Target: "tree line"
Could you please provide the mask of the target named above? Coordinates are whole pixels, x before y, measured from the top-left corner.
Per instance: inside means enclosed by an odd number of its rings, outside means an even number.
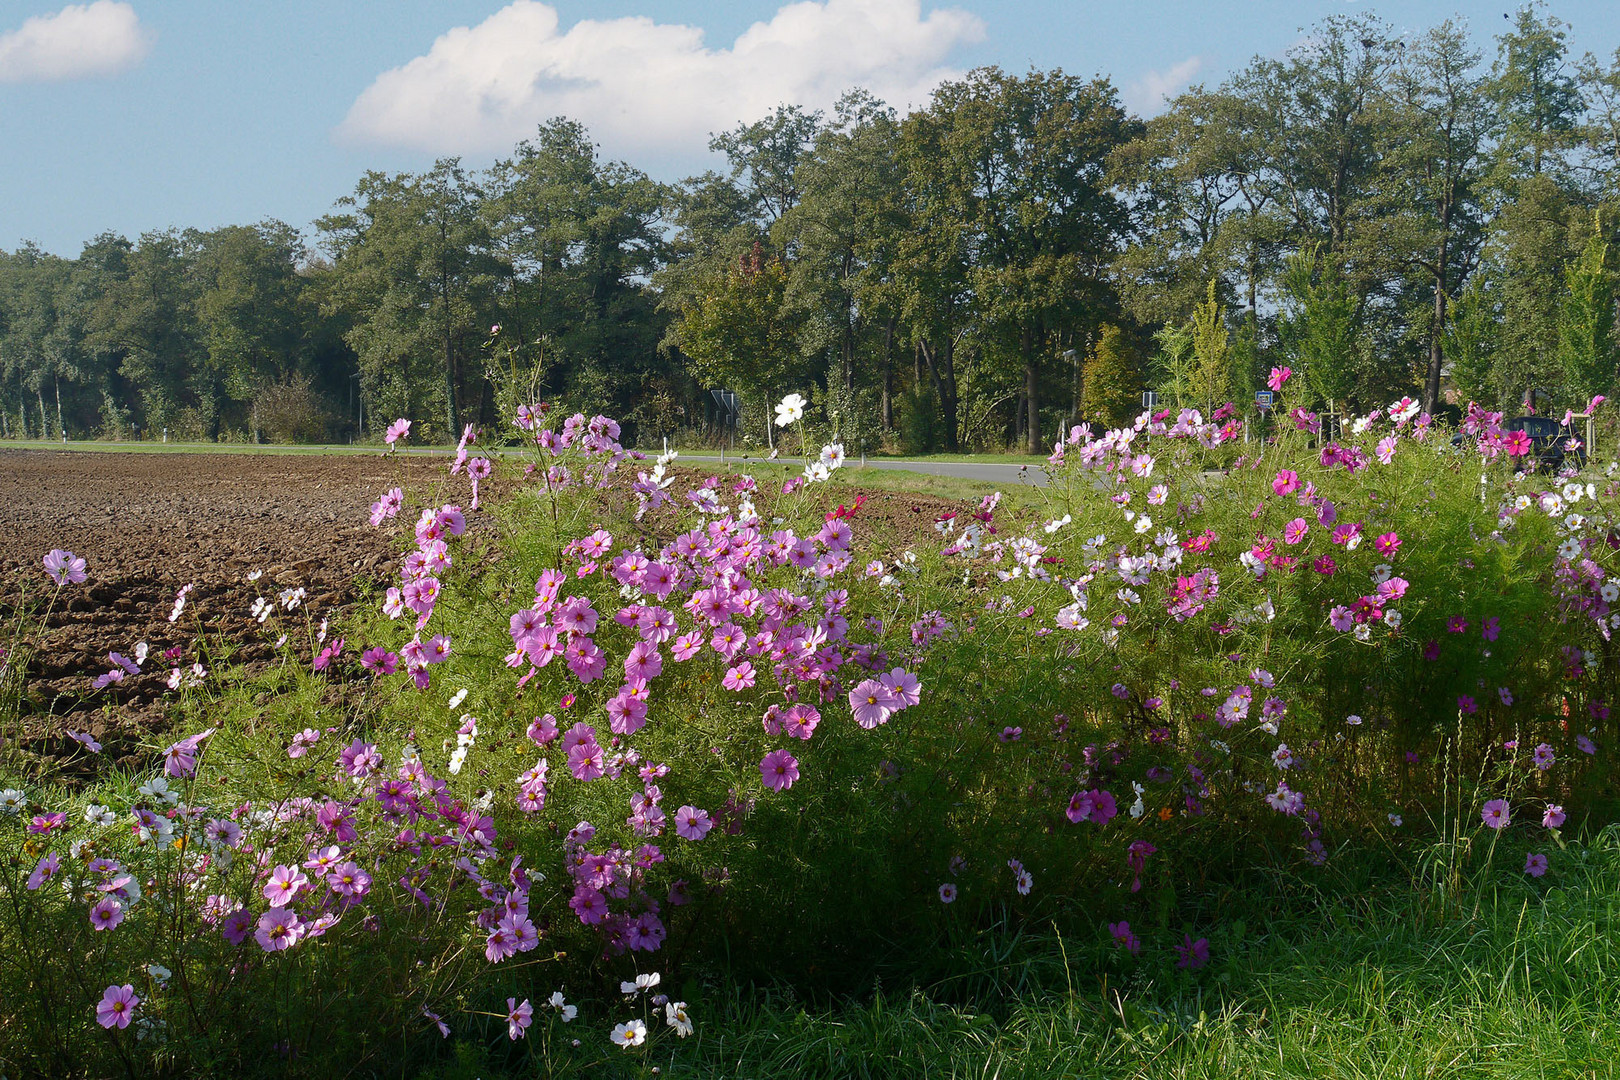
[[[305,440],[373,438],[396,416],[413,416],[428,439],[453,439],[466,423],[491,424],[522,400],[549,400],[625,418],[628,439],[716,437],[732,420],[711,390],[736,392],[741,438],[769,443],[771,407],[787,391],[806,392],[847,441],[919,451],[1012,447],[1040,451],[1071,422],[1122,423],[1152,389],[1166,407],[1251,403],[1271,366],[1293,367],[1313,405],[1346,414],[1410,395],[1433,413],[1472,399],[1514,412],[1562,410],[1614,389],[1617,372],[1613,240],[1620,225],[1620,57],[1572,56],[1567,26],[1538,4],[1515,12],[1487,58],[1458,22],[1399,36],[1371,15],[1328,18],[1282,59],[1259,57],[1216,87],[1193,86],[1146,122],[1128,113],[1109,79],[983,68],[941,86],[925,109],[903,116],[863,91],[850,91],[828,115],[788,106],[711,139],[727,167],[669,185],[601,156],[580,123],[555,119],[485,171],[445,158],[423,173],[367,173],[306,236],[284,223],[96,237],[72,260],[28,246],[0,255],[0,435]]]

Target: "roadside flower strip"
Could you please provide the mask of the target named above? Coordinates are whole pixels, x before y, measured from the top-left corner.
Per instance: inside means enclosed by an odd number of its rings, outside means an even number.
[[[858,898],[862,881],[884,881],[891,907],[912,919],[968,919],[991,903],[1031,912],[1047,898],[1084,897],[1120,956],[1197,972],[1213,961],[1208,939],[1148,930],[1151,897],[1217,833],[1261,837],[1308,867],[1329,861],[1333,847],[1414,820],[1432,786],[1401,784],[1449,752],[1486,764],[1466,828],[1556,833],[1613,746],[1611,639],[1620,622],[1614,482],[1604,476],[1519,472],[1525,455],[1498,415],[1470,407],[1457,450],[1407,400],[1322,438],[1317,416],[1281,406],[1270,440],[1245,443],[1231,409],[1146,412],[1128,429],[1067,431],[1048,459],[1054,499],[1045,518],[1021,521],[991,495],[973,512],[941,517],[933,550],[870,548],[860,509],[818,494],[844,462],[837,441],[787,482],[713,476],[679,492],[670,456],[651,464],[621,447],[616,422],[524,406],[514,426],[533,451],[516,512],[552,543],[490,569],[466,553],[468,521],[494,468],[469,426],[452,469],[470,496],[407,513],[402,489],[384,491],[369,513],[373,527],[408,528],[409,549],[372,625],[310,635],[304,679],[341,682],[368,696],[371,711],[347,720],[305,713],[270,751],[220,721],[162,747],[156,771],[123,805],[68,807],[57,793],[18,777],[0,795],[0,829],[28,861],[0,886],[35,920],[62,913],[94,954],[102,994],[79,1011],[110,1034],[182,1021],[175,987],[206,981],[220,998],[248,1000],[281,963],[316,972],[315,950],[374,956],[379,940],[414,940],[380,1024],[439,1038],[457,1026],[456,1007],[484,986],[507,1041],[575,1017],[558,992],[537,1013],[533,969],[566,952],[605,977],[639,971],[628,1000],[657,984],[645,970],[677,934],[758,933],[789,903],[821,904],[789,875],[803,844]],[[41,560],[53,597],[95,573],[69,551]],[[653,1038],[644,1018],[617,1019],[606,1038],[633,1053]],[[145,643],[114,655],[100,685],[142,675]],[[645,1015],[682,1038],[694,1028],[683,1001]],[[804,422],[805,400],[793,394],[775,410],[778,426]],[[303,595],[290,589],[249,617],[295,612]],[[233,774],[258,777],[262,790],[214,797]],[[200,665],[170,689],[202,695],[210,676]],[[634,511],[603,517],[604,500],[628,488]],[[1557,877],[1556,863],[1533,852],[1522,875]]]

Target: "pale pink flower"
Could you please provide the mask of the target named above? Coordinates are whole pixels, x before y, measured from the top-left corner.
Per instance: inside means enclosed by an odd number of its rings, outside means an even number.
[[[277,865],[272,872],[269,880],[261,889],[266,900],[275,908],[285,907],[310,880],[296,865]]]

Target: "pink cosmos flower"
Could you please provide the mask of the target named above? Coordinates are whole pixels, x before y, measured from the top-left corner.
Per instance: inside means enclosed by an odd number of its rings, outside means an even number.
[[[120,1029],[127,1028],[132,1021],[135,1010],[142,1001],[135,993],[132,984],[126,984],[121,986],[109,984],[96,1008],[97,1021],[103,1027],[109,1029],[116,1027]]]
[[[514,1041],[525,1036],[526,1029],[532,1024],[533,1009],[530,1000],[526,998],[521,1004],[517,1004],[515,999],[508,997],[508,1005],[509,1011],[507,1015],[509,1039]]]
[[[394,674],[398,669],[400,657],[396,654],[382,646],[374,646],[362,653],[361,660],[362,667],[373,674],[378,676]]]
[[[69,737],[82,745],[91,753],[99,753],[103,746],[88,733],[68,731]]]
[[[93,906],[90,912],[90,922],[94,930],[101,931],[114,929],[121,923],[124,917],[123,907],[117,900],[109,896],[105,896]]]
[[[570,908],[574,910],[584,925],[595,925],[603,922],[607,915],[607,903],[600,890],[584,885],[578,885],[569,903]]]
[[[809,705],[801,703],[793,705],[783,712],[780,717],[781,730],[790,736],[804,740],[810,739],[821,718],[818,710]]]
[[[538,746],[544,746],[557,737],[558,733],[558,727],[556,719],[552,714],[548,713],[533,719],[526,732],[527,737]]]
[[[694,631],[675,638],[672,649],[673,659],[678,662],[683,662],[690,659],[700,651],[703,643],[703,635],[699,632]]]
[[[856,723],[864,729],[871,729],[886,722],[899,705],[899,700],[895,693],[876,679],[866,679],[849,692],[848,698]]]
[[[247,939],[254,926],[254,920],[248,908],[237,908],[226,916],[221,923],[221,934],[232,946],[239,946]]]
[[[201,743],[216,730],[211,728],[177,742],[166,748],[163,753],[166,774],[171,777],[179,778],[191,776],[196,771],[196,755]]]
[[[1278,472],[1272,483],[1273,491],[1279,496],[1291,494],[1299,487],[1299,479],[1296,471],[1284,469]]]
[[[1502,799],[1493,799],[1486,803],[1482,811],[1482,820],[1487,827],[1494,829],[1503,829],[1510,823],[1510,811],[1508,803]]]
[[[300,890],[309,884],[309,878],[295,865],[277,865],[272,872],[269,880],[261,889],[266,900],[275,908],[282,908],[287,906]]]
[[[796,758],[784,748],[769,753],[762,759],[760,767],[764,784],[768,790],[779,791],[790,789],[799,778],[800,774]]]
[[[879,677],[879,682],[890,691],[898,703],[895,707],[895,712],[920,703],[920,683],[916,676],[898,667]]]
[[[284,907],[273,907],[259,918],[255,938],[265,952],[283,951],[295,944],[302,936],[303,929],[297,914]]]
[[[1511,457],[1521,457],[1529,453],[1531,446],[1531,440],[1527,433],[1521,430],[1508,433],[1502,440],[1502,446]]]
[[[391,448],[400,440],[408,436],[412,422],[404,418],[399,418],[387,427],[385,434],[385,441]]]
[[[1544,771],[1551,768],[1555,761],[1555,755],[1553,747],[1546,743],[1541,743],[1535,747],[1532,755],[1534,763],[1537,769]]]
[[[1272,391],[1281,392],[1284,385],[1293,373],[1290,367],[1285,366],[1279,368],[1275,366],[1271,369],[1267,379],[1267,385]]]
[[[27,879],[26,886],[29,891],[36,891],[45,883],[51,880],[58,872],[61,864],[59,856],[54,851],[41,858]]]
[[[1596,751],[1595,745],[1590,738],[1583,734],[1577,736],[1576,740],[1577,748],[1582,752],[1589,755],[1594,755]]]
[[[593,742],[576,746],[568,752],[567,763],[571,773],[577,780],[586,781],[598,779],[607,774],[604,754],[600,746]]]
[[[1297,544],[1304,540],[1309,530],[1309,524],[1302,518],[1295,518],[1285,526],[1283,538],[1286,544],[1293,545]]]
[[[755,685],[755,672],[750,662],[744,661],[736,666],[729,668],[723,681],[725,688],[735,691],[740,691]]]
[[[36,835],[47,835],[64,827],[66,823],[66,814],[62,812],[50,812],[36,815],[31,819],[26,831]]]
[[[60,549],[53,549],[42,558],[43,566],[56,585],[61,586],[68,583],[82,583],[87,580],[85,559],[74,556],[73,552]]]
[[[1549,865],[1546,854],[1532,853],[1527,855],[1524,872],[1531,877],[1538,878],[1542,876],[1547,872]]]
[[[314,744],[318,742],[321,736],[320,730],[307,728],[292,738],[287,753],[289,758],[296,759],[302,758]]]
[[[367,743],[356,737],[350,745],[340,752],[340,764],[344,772],[352,778],[361,778],[373,775],[382,769],[383,759],[375,744]]]
[[[1112,794],[1106,791],[1094,789],[1090,791],[1079,792],[1072,796],[1065,814],[1072,823],[1090,820],[1100,826],[1117,815],[1117,804]]]
[[[1108,929],[1117,946],[1124,948],[1130,955],[1136,955],[1140,952],[1141,944],[1139,940],[1132,930],[1128,921],[1121,920],[1120,922],[1108,924]]]
[[[503,918],[490,932],[486,939],[485,956],[490,963],[499,963],[517,953],[518,949],[510,920]]]
[[[1566,815],[1562,806],[1555,804],[1549,804],[1544,812],[1543,823],[1544,827],[1554,829],[1562,827],[1566,819]]]
[[[1401,546],[1402,542],[1397,533],[1393,531],[1380,536],[1375,540],[1374,545],[1378,553],[1386,557],[1393,557],[1398,551]]]
[[[709,814],[705,811],[690,805],[684,805],[675,812],[675,830],[677,835],[687,840],[698,841],[703,839],[713,827]]]
[[[643,640],[633,647],[623,663],[626,679],[651,680],[659,676],[663,669],[662,657],[655,643]]]
[[[942,904],[951,904],[957,899],[958,893],[958,887],[953,883],[947,882],[939,886],[938,891],[939,898]]]

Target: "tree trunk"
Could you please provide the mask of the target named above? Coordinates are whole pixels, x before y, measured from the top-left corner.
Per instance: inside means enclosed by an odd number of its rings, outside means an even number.
[[[954,343],[948,339],[940,346],[931,349],[926,342],[919,342],[919,350],[929,369],[940,408],[940,418],[943,431],[945,452],[956,453],[959,448],[957,429],[957,394],[954,367]]]
[[[49,417],[43,397],[42,387],[36,387],[36,391],[39,410],[41,418],[41,439],[45,440],[49,440]]]
[[[459,439],[459,420],[457,406],[456,382],[452,338],[448,314],[446,313],[444,340],[445,371],[446,377],[448,438],[452,441]]]
[[[1032,352],[1026,346],[1025,379],[1025,388],[1024,393],[1027,408],[1026,445],[1028,454],[1039,454],[1042,449],[1040,427],[1037,377],[1038,373]]]
[[[893,362],[892,351],[896,325],[895,319],[891,317],[886,321],[881,367],[881,425],[884,432],[893,430]]]
[[[65,426],[63,422],[63,416],[60,393],[60,384],[59,375],[54,375],[53,379],[58,426],[58,436],[66,442]]]
[[[1433,417],[1438,405],[1443,355],[1443,338],[1446,316],[1447,252],[1448,244],[1443,234],[1437,250],[1433,322],[1430,334],[1428,369],[1422,400],[1422,410]]]

